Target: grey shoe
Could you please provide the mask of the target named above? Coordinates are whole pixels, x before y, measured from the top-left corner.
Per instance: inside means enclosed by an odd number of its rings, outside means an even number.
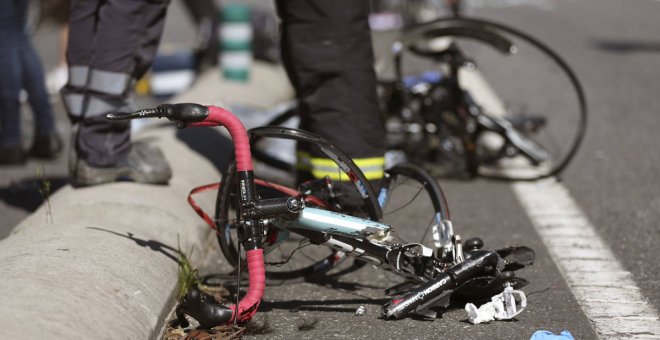
[[[172,171],[159,148],[145,143],[136,143],[132,145],[130,153],[114,167],[95,167],[90,165],[82,159],[75,160],[75,168],[70,166],[70,173],[73,184],[77,186],[89,186],[113,182],[120,180],[128,180],[140,183],[151,184],[166,184],[171,177]]]

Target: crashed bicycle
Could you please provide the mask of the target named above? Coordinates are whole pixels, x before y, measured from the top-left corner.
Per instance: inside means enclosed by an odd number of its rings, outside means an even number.
[[[435,20],[410,29],[392,45],[395,73],[395,81],[381,82],[388,135],[389,149],[402,151],[409,161],[420,164],[436,174],[464,174],[497,179],[532,180],[558,175],[563,171],[575,155],[584,136],[587,117],[587,105],[583,89],[575,73],[563,59],[547,45],[525,33],[505,25],[481,19],[456,17]],[[551,62],[546,66],[556,71],[558,80],[563,76],[569,83],[560,86],[573,92],[573,99],[567,98],[561,106],[556,103],[544,106],[537,112],[528,108],[511,109],[492,99],[487,103],[479,98],[491,90],[477,71],[477,62],[466,53],[466,46],[495,60],[498,55],[509,57],[523,52],[543,56]],[[403,59],[406,55],[432,63],[422,74],[405,75]],[[515,92],[513,101],[520,101],[521,94]],[[497,54],[488,54],[486,49],[494,49]]]
[[[421,166],[436,176],[470,178],[478,176],[494,179],[517,180],[533,180],[560,175],[574,158],[584,137],[587,124],[587,102],[581,83],[573,70],[563,58],[546,44],[524,32],[502,24],[486,20],[462,17],[450,17],[436,20],[407,29],[391,46],[391,61],[394,71],[394,80],[379,75],[379,93],[387,135],[388,163],[392,164],[404,160]],[[490,97],[497,97],[477,69],[478,65],[491,63],[490,71],[515,55],[524,55],[542,60],[535,61],[556,73],[537,77],[527,88],[538,88],[547,97],[558,95],[529,109],[530,97],[514,92],[507,97],[509,106],[491,98],[488,103],[483,97],[485,92],[491,92]],[[252,140],[257,160],[275,168],[291,172],[296,166],[280,154],[263,147],[263,136]],[[297,115],[297,105],[292,103],[281,107],[279,112],[270,112],[267,116],[274,117],[267,126],[290,126]],[[556,87],[556,92],[566,92],[571,94],[564,97],[546,90],[546,86]],[[404,66],[410,67],[424,65],[424,70],[419,72],[404,70]],[[484,55],[478,62],[470,56],[470,51]],[[502,71],[500,77],[508,79],[512,73]],[[516,69],[516,62],[509,64],[511,69]]]
[[[489,297],[502,291],[505,283],[517,288],[527,283],[513,272],[534,262],[534,251],[526,247],[510,247],[487,251],[479,238],[462,241],[459,235],[454,234],[445,197],[436,181],[419,167],[403,164],[389,170],[388,175],[378,195],[352,161],[342,152],[320,138],[304,131],[284,128],[253,130],[253,134],[282,135],[312,142],[334,159],[342,172],[346,175],[347,183],[334,183],[324,180],[320,183],[310,183],[297,189],[290,188],[258,179],[254,174],[248,133],[237,118],[228,111],[218,107],[193,104],[165,104],[154,108],[127,113],[113,113],[106,115],[109,120],[162,117],[176,122],[180,128],[191,126],[224,126],[229,132],[234,144],[235,157],[225,173],[222,182],[208,187],[219,189],[220,218],[215,221],[197,207],[196,211],[217,231],[220,238],[232,234],[236,235],[234,260],[240,274],[243,263],[247,268],[249,284],[246,294],[236,304],[224,306],[198,290],[192,289],[179,303],[176,313],[181,324],[187,324],[185,315],[195,318],[203,329],[234,322],[244,323],[250,320],[257,311],[266,287],[267,276],[265,254],[273,253],[292,233],[308,240],[317,248],[331,249],[404,277],[407,281],[388,290],[394,297],[382,307],[381,316],[386,319],[399,319],[415,315],[431,318],[436,316],[437,308],[446,305],[450,298],[462,296],[469,300]],[[419,182],[432,200],[434,218],[431,227],[435,241],[433,249],[416,242],[410,243],[398,238],[395,228],[380,221],[383,207],[394,198],[391,193],[395,179],[405,176]],[[342,193],[342,184],[353,187],[359,196],[357,201]],[[305,275],[304,270],[287,275]],[[231,218],[227,215],[230,210],[235,214]],[[230,241],[225,239],[227,249]],[[327,262],[320,261],[328,268]]]

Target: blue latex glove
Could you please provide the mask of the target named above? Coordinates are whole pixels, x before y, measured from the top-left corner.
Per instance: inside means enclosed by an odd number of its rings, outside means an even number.
[[[531,340],[575,340],[571,333],[568,331],[563,331],[558,335],[552,333],[548,331],[543,330],[539,330],[534,333],[530,339]]]

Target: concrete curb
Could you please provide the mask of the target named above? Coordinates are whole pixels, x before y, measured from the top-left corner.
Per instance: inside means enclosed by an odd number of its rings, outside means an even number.
[[[152,339],[159,336],[164,322],[174,303],[178,279],[177,248],[187,253],[194,248],[193,262],[202,255],[200,251],[211,231],[188,205],[185,198],[193,187],[219,181],[219,173],[208,160],[197,154],[177,139],[173,128],[158,127],[142,132],[139,137],[150,139],[161,148],[173,169],[173,177],[167,186],[143,185],[125,182],[78,189],[66,186],[50,197],[48,205],[44,205],[17,226],[10,236],[0,242],[0,285],[1,297],[0,324],[3,339]],[[223,84],[215,71],[204,74],[189,93],[171,102],[226,103],[230,101],[265,107],[290,99],[292,94],[283,71],[275,67],[255,65],[252,81],[244,85]],[[199,199],[205,210],[212,211],[215,197],[211,195]],[[268,92],[271,85],[278,91]]]
[[[19,225],[10,236],[0,243],[0,290],[3,294],[0,325],[6,338],[39,339],[122,339],[155,338],[165,318],[164,309],[173,302],[177,284],[177,247],[185,251],[198,247],[208,235],[208,229],[187,205],[186,196],[192,187],[219,180],[219,174],[210,163],[177,141],[173,129],[158,129],[146,134],[162,148],[173,168],[174,175],[169,186],[154,186],[129,183],[116,183],[81,189],[66,186],[50,198],[50,208],[44,205]]]

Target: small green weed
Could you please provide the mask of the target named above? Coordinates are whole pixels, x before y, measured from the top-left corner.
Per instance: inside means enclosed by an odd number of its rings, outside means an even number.
[[[178,270],[178,294],[177,298],[180,300],[188,292],[190,288],[194,286],[199,285],[200,281],[199,276],[198,269],[192,265],[188,257],[185,253],[181,251],[180,244],[177,236],[178,242],[179,265]],[[192,256],[192,249],[190,252]]]
[[[53,223],[53,219],[50,201],[51,187],[51,182],[45,176],[45,169],[42,163],[36,169],[35,177],[39,182],[39,186],[38,191],[42,198],[45,204],[46,214],[46,224]]]

